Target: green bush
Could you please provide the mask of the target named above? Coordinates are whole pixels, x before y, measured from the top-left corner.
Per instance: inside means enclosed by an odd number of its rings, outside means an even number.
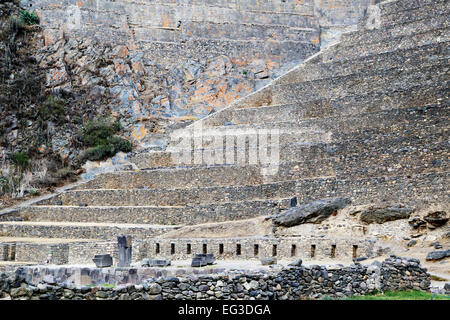
[[[89,148],[85,151],[85,158],[89,160],[96,161],[102,160],[112,156],[115,154],[115,150],[113,146],[108,144],[104,144]]]
[[[15,152],[12,156],[12,161],[18,168],[22,169],[22,170],[27,168],[29,165],[30,161],[29,157],[26,153],[20,152],[16,153]]]
[[[120,151],[127,153],[132,151],[132,145],[130,141],[125,139],[118,136],[113,136],[108,138],[108,144],[112,145],[117,152]]]
[[[26,10],[22,10],[20,14],[20,18],[23,23],[27,25],[34,25],[39,24],[39,17],[33,12],[28,11]]]
[[[114,122],[107,119],[100,119],[98,120],[92,120],[87,123],[83,130],[83,135],[81,139],[84,145],[88,147],[83,156],[86,160],[98,161],[106,159],[106,158],[114,156],[118,151],[129,152],[132,150],[132,145],[130,141],[121,137],[114,135],[114,134],[119,132],[121,128],[120,122]]]
[[[82,140],[85,145],[89,147],[93,147],[98,145],[107,144],[107,139],[112,136],[116,133],[120,131],[120,123],[110,121],[106,119],[100,119],[98,120],[92,120],[87,123],[83,130]]]

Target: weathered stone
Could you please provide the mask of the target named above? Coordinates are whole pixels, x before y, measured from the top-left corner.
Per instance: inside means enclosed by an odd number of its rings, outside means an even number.
[[[263,258],[261,259],[261,263],[263,266],[272,265],[277,263],[277,259],[273,257],[266,257],[268,258]]]
[[[93,259],[94,262],[98,268],[103,268],[112,266],[113,262],[111,255],[107,254],[103,254],[105,255],[96,255]]]
[[[447,216],[446,212],[442,211],[435,211],[437,212],[432,212],[428,214],[424,217],[424,220],[430,224],[435,227],[440,227],[444,225],[448,222],[450,218]]]
[[[160,285],[156,283],[151,283],[149,286],[148,293],[152,295],[156,295],[161,293],[162,289]]]
[[[130,266],[132,257],[132,251],[131,236],[120,236],[117,238],[118,240],[119,256],[119,260],[117,264],[120,267],[125,267]]]
[[[305,223],[320,223],[326,219],[331,215],[351,203],[350,198],[329,198],[315,201],[298,207],[291,208],[277,216],[272,220],[275,225],[279,226],[290,227]]]
[[[289,263],[289,266],[301,267],[302,265],[302,259],[298,259],[294,261],[295,262]]]
[[[417,244],[417,240],[413,240],[415,239],[411,240],[407,243],[407,247],[411,247]]]
[[[436,251],[428,253],[426,260],[429,261],[441,260],[445,258],[450,256],[450,250],[446,250],[444,251]]]
[[[407,222],[415,229],[417,229],[421,227],[426,225],[426,222],[424,221],[419,217],[413,217],[412,219]]]
[[[401,219],[406,219],[416,210],[410,207],[404,206],[400,204],[397,204],[392,206],[386,207],[373,207],[363,210],[360,216],[360,221],[366,224],[376,223],[381,224],[390,221]]]

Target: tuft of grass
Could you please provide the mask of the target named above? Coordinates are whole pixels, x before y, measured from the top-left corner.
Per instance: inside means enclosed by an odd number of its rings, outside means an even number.
[[[12,155],[12,161],[16,167],[22,170],[26,169],[29,166],[30,162],[29,156],[26,153],[22,152],[17,152]]]
[[[20,17],[21,21],[26,25],[34,25],[39,24],[39,18],[34,12],[26,11],[28,10],[23,10],[22,12],[21,10]]]
[[[411,290],[407,291],[389,291],[382,293],[370,294],[363,296],[352,296],[347,298],[346,300],[450,300],[450,296],[446,295],[434,294],[427,292],[415,290]]]
[[[32,196],[39,196],[40,194],[40,190],[38,189],[33,189],[29,191]]]

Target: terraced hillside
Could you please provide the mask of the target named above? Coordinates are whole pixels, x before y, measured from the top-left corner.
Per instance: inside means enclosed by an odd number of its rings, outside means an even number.
[[[369,13],[360,23],[357,31],[345,34],[341,42],[316,54],[267,86],[185,129],[184,135],[194,134],[199,125],[212,136],[239,137],[257,129],[279,130],[279,136],[268,145],[279,146],[279,168],[273,175],[262,170],[264,164],[234,163],[209,165],[201,163],[179,165],[174,159],[175,142],[164,151],[154,151],[133,155],[130,159],[140,169],[102,174],[89,181],[39,203],[25,206],[1,215],[0,233],[4,259],[42,263],[46,258],[55,263],[89,263],[95,254],[109,252],[117,257],[116,236],[124,234],[133,236],[134,261],[150,256],[184,260],[195,253],[212,252],[219,259],[253,259],[267,256],[317,258],[371,257],[404,250],[412,234],[418,234],[405,219],[372,224],[362,223],[360,213],[371,206],[385,207],[398,204],[414,208],[413,216],[421,218],[435,209],[448,213],[449,119],[448,83],[449,77],[449,2],[440,0],[385,1],[370,8]],[[349,197],[353,204],[320,224],[304,224],[289,228],[275,228],[267,217],[276,215],[288,208],[295,195],[299,204],[330,197]],[[448,225],[420,231],[422,244],[438,239],[448,246]],[[194,144],[194,152],[225,151],[205,139],[201,144]],[[261,149],[249,141],[249,152]]]

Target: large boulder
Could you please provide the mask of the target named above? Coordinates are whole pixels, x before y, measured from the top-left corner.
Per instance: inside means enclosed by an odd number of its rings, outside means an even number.
[[[444,225],[448,222],[450,218],[447,216],[446,212],[442,211],[435,211],[437,212],[432,212],[428,214],[424,217],[424,220],[430,224],[435,227],[439,227]]]
[[[415,208],[409,207],[404,206],[400,204],[395,204],[395,205],[384,207],[370,207],[362,211],[360,217],[360,221],[366,224],[376,223],[381,224],[390,221],[401,219],[405,219],[409,218],[411,214],[415,211]]]
[[[329,198],[316,201],[296,207],[292,207],[279,215],[273,218],[273,223],[278,226],[290,227],[306,223],[311,223],[316,224],[320,223],[326,219],[331,215],[351,203],[350,198]]]
[[[434,261],[443,259],[450,256],[450,250],[445,250],[443,251],[434,251],[429,253],[426,258],[427,261]]]

